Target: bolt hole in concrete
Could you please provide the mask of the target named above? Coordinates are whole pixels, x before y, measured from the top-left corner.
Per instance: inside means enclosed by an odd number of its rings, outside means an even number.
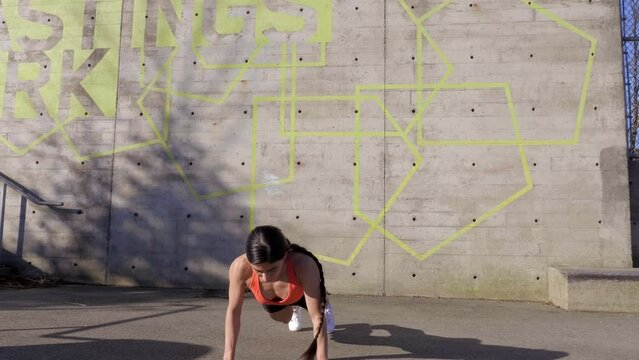
[[[534,222],[537,223],[538,223],[538,219],[534,219]]]
[[[475,274],[473,277],[473,279],[477,279],[478,278]]]
[[[191,216],[191,214],[187,214],[187,218],[190,218]]]
[[[533,165],[535,168],[537,164],[535,163],[533,163]]]
[[[296,215],[296,219],[299,219],[300,218],[299,215]]]
[[[138,217],[138,213],[136,211],[134,214],[135,217]]]
[[[37,164],[39,164],[39,161],[34,162]]]
[[[244,166],[245,164],[245,162],[242,162],[241,165]]]
[[[413,278],[417,276],[416,275],[414,272],[412,275]]]
[[[356,217],[354,215],[352,219],[354,220],[352,221],[356,221]]]
[[[184,270],[187,271],[188,271],[188,267],[184,267]]]
[[[356,274],[354,271],[352,274],[353,277],[357,275]]]
[[[73,266],[76,267],[79,265],[77,263],[73,263]]]
[[[297,165],[301,165],[301,161],[300,163],[298,160]]]
[[[476,222],[476,219],[472,219],[473,222]]]
[[[134,264],[133,266],[132,264],[131,269],[135,269],[136,268]]]
[[[244,215],[240,215],[240,218],[243,219],[244,217]]]

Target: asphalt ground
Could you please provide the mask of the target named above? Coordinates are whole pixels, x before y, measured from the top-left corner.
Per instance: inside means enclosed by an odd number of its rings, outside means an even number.
[[[352,296],[332,295],[331,299],[335,315],[336,327],[329,344],[330,359],[534,359],[639,360],[639,314],[576,312],[563,311],[550,305],[537,303],[392,297]],[[15,289],[0,289],[0,359],[74,359],[102,360],[107,359],[222,359],[226,300],[222,291],[156,289],[66,285],[51,288]],[[312,337],[309,318],[304,314],[304,329],[296,333],[289,332],[286,325],[272,321],[258,303],[249,298],[244,304],[237,359],[296,359],[307,347]]]

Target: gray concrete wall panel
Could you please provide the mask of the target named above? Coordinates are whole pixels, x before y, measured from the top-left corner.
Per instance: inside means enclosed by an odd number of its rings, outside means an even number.
[[[130,285],[225,288],[229,262],[243,251],[243,241],[251,228],[262,223],[280,226],[291,240],[312,250],[322,261],[330,291],[338,293],[533,300],[548,298],[547,267],[631,267],[631,246],[618,3],[612,2],[397,0],[380,2],[318,1],[76,0],[50,2],[6,1],[0,9],[0,84],[4,85],[0,119],[0,170],[50,199],[82,212],[58,212],[22,204],[16,193],[8,193],[1,261],[39,268],[67,279],[114,285]]]

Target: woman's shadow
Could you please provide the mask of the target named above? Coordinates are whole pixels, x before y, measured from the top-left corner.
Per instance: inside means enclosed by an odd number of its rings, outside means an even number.
[[[429,358],[444,359],[507,359],[542,360],[560,359],[570,354],[565,352],[492,345],[483,345],[479,339],[469,338],[451,338],[428,335],[421,330],[414,329],[392,325],[373,325],[362,323],[339,325],[331,335],[332,340],[339,343],[369,346],[395,347],[404,350],[403,354],[389,355],[373,355],[338,358],[343,360],[372,359],[425,359]]]

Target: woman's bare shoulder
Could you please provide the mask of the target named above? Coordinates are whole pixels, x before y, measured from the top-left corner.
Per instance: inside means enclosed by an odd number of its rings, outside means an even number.
[[[243,280],[248,279],[251,275],[251,269],[250,264],[245,254],[243,254],[234,259],[229,268],[229,273],[233,274],[237,276]]]
[[[291,261],[293,265],[296,272],[303,271],[310,269],[317,266],[314,260],[309,256],[303,253],[293,251],[288,254],[291,256]]]

